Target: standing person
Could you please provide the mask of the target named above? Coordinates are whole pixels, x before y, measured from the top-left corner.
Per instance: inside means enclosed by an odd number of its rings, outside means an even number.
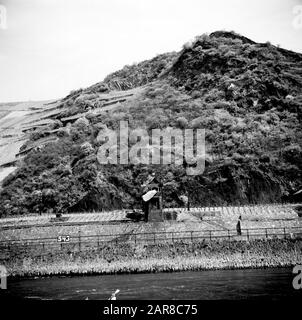
[[[237,233],[237,235],[241,236],[242,232],[241,231],[241,214],[238,219],[236,227]]]

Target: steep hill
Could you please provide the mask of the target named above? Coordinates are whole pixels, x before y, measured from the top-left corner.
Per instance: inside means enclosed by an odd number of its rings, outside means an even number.
[[[164,54],[138,64],[128,66],[106,77],[103,81],[88,88],[74,91],[59,102],[54,113],[48,119],[52,122],[30,131],[30,138],[20,151],[26,156],[19,162],[19,168],[4,181],[0,199],[0,211],[1,215],[34,212],[90,211],[140,205],[141,186],[150,172],[156,172],[166,183],[164,190],[165,206],[176,206],[181,204],[180,196],[188,193],[193,205],[216,205],[278,202],[289,199],[289,195],[302,188],[302,141],[301,126],[302,104],[302,55],[274,46],[269,43],[260,44],[232,32],[220,31],[197,37],[192,43],[186,44],[180,52]],[[144,128],[148,130],[155,128],[204,128],[206,132],[206,171],[200,176],[187,176],[185,166],[169,165],[162,166],[150,165],[100,165],[96,156],[99,147],[105,142],[98,139],[99,132],[118,128],[120,120],[128,120],[130,129]],[[55,138],[48,143],[42,143],[50,137]]]

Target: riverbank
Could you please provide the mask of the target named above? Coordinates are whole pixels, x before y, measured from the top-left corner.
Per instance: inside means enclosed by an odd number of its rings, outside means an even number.
[[[197,270],[236,269],[279,267],[289,267],[298,264],[302,264],[302,239],[269,239],[271,240],[235,241],[219,241],[191,243],[178,242],[174,244],[141,245],[123,244],[110,246],[106,245],[99,249],[95,249],[79,252],[67,252],[51,254],[41,257],[17,257],[8,261],[2,261],[11,277],[47,276],[56,275],[70,275],[108,274],[166,272]]]

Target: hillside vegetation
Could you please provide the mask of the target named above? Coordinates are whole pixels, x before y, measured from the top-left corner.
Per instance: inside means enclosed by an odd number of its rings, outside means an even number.
[[[60,102],[60,113],[54,116],[52,124],[32,132],[31,137],[23,149],[36,145],[46,136],[51,135],[59,138],[43,146],[33,148],[19,164],[19,169],[4,181],[0,197],[0,215],[25,214],[32,212],[88,211],[138,206],[140,202],[141,185],[150,173],[155,172],[167,183],[164,189],[165,205],[171,207],[181,205],[180,195],[189,194],[192,205],[213,205],[263,203],[286,201],[288,196],[302,187],[302,136],[301,131],[302,109],[302,55],[274,46],[269,43],[259,44],[235,33],[222,31],[198,37],[192,42],[185,45],[180,52],[163,54],[144,62],[126,67],[106,77],[103,81],[88,88],[74,91]],[[185,166],[168,165],[164,166],[148,165],[100,165],[96,159],[97,149],[105,142],[98,139],[99,132],[118,128],[119,120],[128,120],[130,129],[143,128],[149,130],[156,128],[204,128],[206,132],[206,168],[204,174],[197,176],[187,176]],[[103,106],[116,95],[120,100],[110,108]],[[124,99],[122,94],[133,96]],[[74,116],[70,121],[64,118]]]

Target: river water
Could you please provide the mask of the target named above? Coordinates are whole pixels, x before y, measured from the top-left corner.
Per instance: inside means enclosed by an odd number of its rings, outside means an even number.
[[[84,276],[62,277],[55,277],[15,280],[8,279],[8,288],[7,293],[15,297],[30,299],[78,299],[82,300],[86,298],[93,299],[107,299],[117,288],[121,291],[116,297],[121,300],[128,299],[146,299],[150,300],[155,299],[224,299],[263,299],[302,298],[302,289],[296,291],[292,285],[293,276],[291,268],[279,268],[277,269],[256,269],[234,270],[199,271],[167,273],[112,275]]]

